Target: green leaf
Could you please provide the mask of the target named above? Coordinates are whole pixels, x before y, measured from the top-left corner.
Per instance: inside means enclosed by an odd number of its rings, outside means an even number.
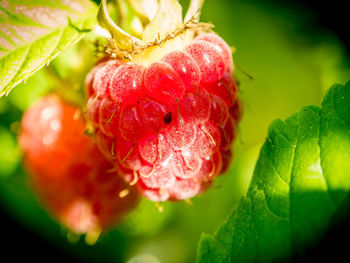
[[[294,253],[302,253],[304,247],[320,239],[330,224],[332,217],[348,195],[350,190],[350,81],[345,85],[334,85],[329,91],[323,100],[322,107],[310,106],[304,108],[284,121],[278,120],[274,121],[269,129],[267,138],[261,151],[247,195],[240,202],[238,206],[227,220],[219,229],[215,235],[203,235],[199,244],[198,257],[198,262],[270,262],[277,259],[287,258]]]
[[[96,20],[97,8],[90,1],[84,0],[73,0],[69,1],[63,0],[42,1],[30,0],[5,0],[0,2],[0,96],[9,93],[13,87],[29,78],[32,74],[48,63],[59,54],[67,49],[75,43],[83,36],[94,27]]]

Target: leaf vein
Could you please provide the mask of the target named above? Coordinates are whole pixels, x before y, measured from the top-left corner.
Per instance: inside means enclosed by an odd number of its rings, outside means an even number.
[[[7,86],[13,82],[19,76],[23,75],[23,72],[21,72],[24,66],[27,62],[29,57],[30,51],[33,48],[38,48],[34,45],[35,43],[35,42],[31,44],[30,43],[28,50],[27,54],[26,54],[25,58],[22,62],[20,67],[12,78]],[[47,55],[42,56],[42,61],[46,61],[47,63],[48,58],[54,53],[56,48],[62,37],[63,30],[61,28],[60,30],[60,36],[59,36],[55,45],[55,49],[54,47],[51,52]],[[35,68],[30,72],[34,73],[35,72],[45,65],[45,63],[41,63],[40,65]],[[15,85],[16,85],[23,81],[25,76],[21,76],[23,77],[19,77],[19,80],[15,82],[14,86]]]
[[[288,223],[289,229],[289,251],[292,252],[292,244],[293,244],[291,232],[292,232],[292,222],[291,217],[292,213],[291,209],[291,195],[293,182],[294,175],[293,177],[295,167],[296,151],[299,140],[300,132],[300,113],[298,113],[297,116],[297,133],[296,140],[294,144],[292,144],[293,150],[292,155],[292,159],[290,175],[289,188],[289,201],[288,203],[289,207],[288,212],[289,210],[289,217],[288,215],[289,221],[289,225]]]
[[[274,212],[272,210],[270,207],[270,205],[268,203],[267,198],[267,194],[265,190],[262,190],[262,192],[264,196],[264,200],[267,210],[269,213],[270,214],[274,217],[280,220],[287,221],[290,219],[287,217],[283,217],[278,215]]]

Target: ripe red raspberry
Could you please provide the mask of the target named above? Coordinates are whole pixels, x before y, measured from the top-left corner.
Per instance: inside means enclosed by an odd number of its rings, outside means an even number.
[[[24,152],[24,161],[33,186],[41,200],[50,212],[66,227],[78,234],[95,233],[109,228],[120,220],[129,211],[134,208],[138,200],[138,196],[135,191],[124,182],[119,176],[111,172],[112,166],[101,153],[90,137],[84,134],[86,125],[81,113],[78,109],[63,102],[55,96],[48,96],[43,98],[27,111],[23,117],[19,143]]]
[[[96,141],[101,151],[116,168],[124,179],[132,185],[136,184],[140,192],[152,201],[178,200],[190,198],[209,188],[215,177],[227,169],[232,157],[232,146],[241,112],[236,96],[237,88],[233,73],[233,65],[231,49],[222,38],[213,33],[203,33],[211,27],[204,23],[198,23],[202,1],[190,1],[189,7],[183,21],[181,7],[177,1],[163,1],[151,3],[147,6],[148,13],[143,9],[137,10],[136,17],[143,21],[141,27],[132,28],[141,38],[131,36],[116,25],[108,15],[106,1],[102,1],[99,14],[99,24],[111,33],[112,38],[105,50],[111,59],[105,59],[96,65],[87,78],[88,112],[87,116],[95,130]]]
[[[88,117],[96,129],[96,140],[102,152],[117,168],[119,173],[131,184],[135,184],[143,195],[153,201],[179,200],[193,197],[209,187],[216,176],[226,170],[232,156],[231,146],[235,136],[239,116],[238,103],[236,97],[236,82],[232,76],[233,66],[231,51],[223,39],[214,34],[202,34],[195,38],[181,50],[171,51],[163,57],[147,66],[137,62],[123,62],[119,60],[110,60],[107,65],[116,65],[112,67],[96,65],[89,78],[93,79],[92,86],[93,94],[89,94]],[[105,76],[111,76],[107,84]],[[101,89],[98,83],[104,83]]]

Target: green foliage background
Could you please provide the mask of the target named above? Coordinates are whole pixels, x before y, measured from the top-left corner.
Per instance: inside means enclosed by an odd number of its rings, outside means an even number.
[[[241,85],[239,95],[244,103],[244,116],[234,150],[234,161],[226,175],[217,179],[213,188],[203,195],[193,199],[193,204],[179,203],[164,204],[164,212],[160,213],[154,205],[146,200],[114,230],[102,237],[100,241],[93,246],[86,245],[83,241],[70,236],[67,242],[67,234],[42,208],[33,194],[21,165],[21,154],[16,142],[16,138],[22,113],[38,98],[44,95],[64,81],[67,85],[75,86],[77,90],[81,89],[84,76],[94,63],[93,45],[91,33],[75,46],[57,57],[49,66],[40,70],[24,84],[20,84],[6,97],[0,98],[0,206],[21,224],[26,226],[67,252],[87,262],[125,262],[136,257],[148,257],[148,262],[178,263],[195,261],[198,242],[202,233],[214,233],[223,222],[247,190],[260,149],[266,137],[269,124],[276,118],[284,119],[304,106],[312,104],[320,105],[321,99],[333,82],[345,83],[350,75],[350,68],[341,43],[332,35],[325,33],[304,36],[300,31],[308,16],[302,13],[265,4],[252,0],[207,0],[202,11],[202,20],[215,24],[215,30],[231,45],[238,49],[234,56],[237,77]],[[84,98],[73,96],[65,90],[57,90],[76,103],[81,103]],[[239,68],[252,75],[253,79],[248,78]]]

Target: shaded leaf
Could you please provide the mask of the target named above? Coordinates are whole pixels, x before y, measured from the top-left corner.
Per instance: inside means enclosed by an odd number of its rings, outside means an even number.
[[[274,121],[270,127],[267,138],[260,154],[248,192],[228,219],[219,229],[215,235],[203,235],[199,244],[198,257],[198,262],[270,262],[277,259],[286,258],[293,253],[301,253],[306,246],[321,238],[330,223],[332,217],[349,193],[350,187],[350,81],[345,86],[335,85],[331,88],[323,100],[322,107],[310,106],[304,108],[284,121],[278,120]]]

